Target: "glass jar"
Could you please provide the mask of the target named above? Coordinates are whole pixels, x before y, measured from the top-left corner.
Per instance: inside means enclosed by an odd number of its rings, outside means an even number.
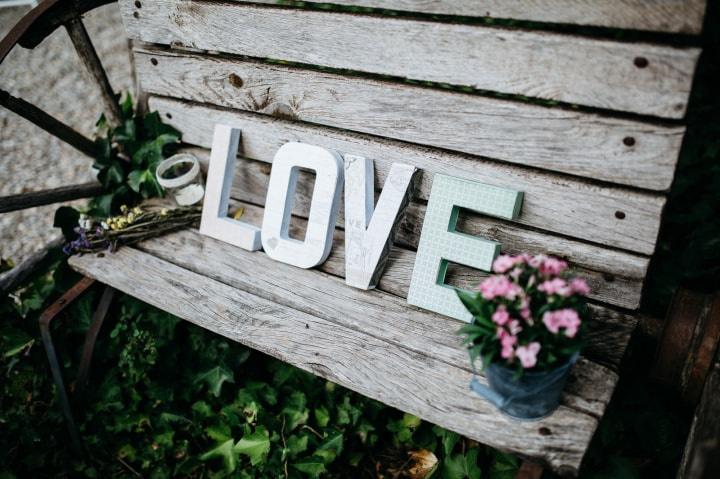
[[[179,206],[187,206],[196,204],[201,202],[204,196],[204,191],[203,180],[199,162],[195,156],[187,153],[179,153],[168,158],[163,161],[157,166],[156,175],[158,182],[174,199]]]

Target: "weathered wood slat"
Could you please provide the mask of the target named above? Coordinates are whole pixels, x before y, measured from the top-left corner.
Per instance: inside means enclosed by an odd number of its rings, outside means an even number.
[[[150,98],[149,107],[162,113],[165,120],[183,132],[183,141],[209,149],[215,123],[224,123],[242,128],[241,152],[243,156],[270,163],[278,148],[287,141],[299,141],[374,159],[378,188],[382,185],[393,162],[412,164],[420,169],[419,178],[418,197],[424,200],[428,198],[434,174],[439,173],[466,178],[498,186],[512,187],[524,192],[523,210],[517,221],[521,224],[548,231],[646,254],[653,253],[665,199],[660,195],[596,185],[577,179],[559,177],[534,170],[529,170],[462,155],[448,153],[391,141],[274,119],[242,112],[213,109],[162,98]]]
[[[655,125],[636,121],[494,99],[472,94],[459,93],[259,63],[157,50],[140,50],[135,53],[137,69],[144,90],[156,94],[309,122],[473,154],[528,166],[627,185],[657,190],[668,189],[672,181],[685,127]]]
[[[593,299],[630,309],[638,308],[644,278],[647,272],[648,258],[584,243],[527,229],[491,218],[468,213],[461,215],[460,224],[463,231],[500,242],[504,251],[513,254],[524,252],[550,254],[566,258],[583,275],[587,277],[593,291]],[[264,205],[270,173],[269,164],[258,161],[244,159],[236,163],[235,180],[231,193],[234,199],[260,206]],[[416,250],[426,207],[414,201],[408,209],[399,227],[396,243]],[[295,216],[307,219],[312,193],[309,183],[302,173],[297,185],[293,211]],[[198,148],[187,148],[182,151],[194,154],[205,166],[209,160],[209,151]],[[245,213],[253,216],[256,226],[260,225],[261,215],[250,207]],[[341,203],[337,227],[342,229],[344,225],[344,208]],[[413,268],[414,256],[406,261],[407,275]],[[409,283],[402,285],[405,296]],[[477,274],[473,273],[473,281],[477,282]],[[461,285],[464,279],[457,278]]]
[[[527,21],[557,23],[676,33],[697,34],[701,32],[705,7],[705,0],[666,0],[661,2],[642,0],[583,0],[452,0],[333,0],[329,1],[304,1],[305,4],[328,3],[346,6],[355,6],[420,13],[523,20]],[[279,4],[278,0],[251,0],[256,3]]]
[[[395,298],[378,293],[381,299],[346,286],[337,280],[333,281],[312,271],[305,271],[269,260],[265,255],[254,255],[221,242],[214,241],[194,233],[185,232],[142,243],[139,247],[153,255],[234,286],[330,320],[339,316],[357,326],[372,327],[373,316],[391,314],[397,321],[380,327],[384,338],[398,341],[406,331],[413,331],[423,337],[418,347],[432,343],[434,357],[456,365],[465,354],[458,347],[458,339],[454,334],[459,324],[454,320],[407,305],[405,299],[415,257],[414,252],[395,246],[377,289],[399,297]],[[598,306],[593,308],[594,321],[591,326],[591,341],[585,353],[592,360],[617,368],[623,356],[635,324],[634,318]],[[331,257],[318,269],[336,277],[344,278],[344,234],[336,229]],[[243,221],[258,224],[262,216],[262,209],[245,204]],[[480,275],[465,277],[465,284],[477,283]],[[347,304],[365,304],[358,314]],[[411,347],[417,342],[404,340],[401,344]],[[285,293],[285,288],[297,292],[290,297]],[[243,271],[242,278],[235,278],[238,269]],[[332,303],[327,300],[326,295],[333,295]],[[236,270],[227,270],[231,263]],[[302,288],[310,283],[313,288]],[[295,225],[302,227],[302,221]]]
[[[264,352],[361,393],[492,446],[525,456],[539,457],[557,470],[575,474],[597,424],[594,417],[564,405],[551,416],[538,422],[521,422],[509,420],[469,390],[470,372],[378,338],[376,330],[397,320],[387,314],[373,318],[377,327],[365,332],[318,317],[244,291],[130,248],[126,248],[100,259],[94,256],[73,257],[70,262],[75,269],[193,323]],[[403,336],[407,341],[418,340],[423,337],[409,327]],[[599,394],[605,397],[613,385],[596,383]],[[299,292],[287,286],[286,295],[300,299]],[[380,293],[356,291],[368,300]],[[594,368],[592,363],[584,362],[575,369]],[[304,283],[303,289],[317,287],[312,283]],[[234,273],[234,277],[250,278],[250,275]],[[229,264],[230,271],[237,271],[237,265]],[[607,380],[614,384],[615,379],[606,375]],[[246,253],[257,257],[263,253]]]
[[[127,30],[132,37],[146,42],[169,45],[174,44],[260,58],[269,58],[420,80],[470,86],[474,88],[678,119],[684,115],[699,49],[684,49],[637,43],[625,43],[555,34],[360,15],[251,6],[244,4],[166,0],[147,2],[139,10],[131,0],[120,0],[121,9]]]
[[[101,194],[104,191],[102,185],[96,181],[86,183],[66,186],[50,189],[5,196],[0,197],[0,213],[4,213],[12,211],[25,209],[33,207],[91,197]]]

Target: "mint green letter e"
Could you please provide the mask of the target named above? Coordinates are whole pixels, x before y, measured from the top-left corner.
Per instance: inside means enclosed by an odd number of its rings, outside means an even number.
[[[524,193],[517,191],[444,175],[436,174],[434,179],[424,221],[407,299],[410,304],[468,322],[472,320],[472,316],[461,303],[455,292],[455,287],[444,284],[449,261],[481,270],[490,271],[494,260],[500,249],[500,243],[455,231],[460,208],[470,209],[479,213],[510,220],[518,217]]]

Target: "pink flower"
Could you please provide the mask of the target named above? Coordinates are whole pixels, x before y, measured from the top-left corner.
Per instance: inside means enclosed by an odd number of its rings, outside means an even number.
[[[492,268],[495,273],[504,273],[513,267],[517,262],[515,257],[508,255],[500,255],[495,259],[493,263]]]
[[[489,300],[499,297],[503,297],[509,300],[513,300],[522,292],[521,288],[506,277],[502,275],[494,275],[486,279],[479,285],[479,289],[484,299]]]
[[[576,335],[581,324],[581,321],[576,311],[569,308],[559,310],[546,312],[543,316],[542,320],[548,330],[554,334],[558,333],[560,328],[564,328],[564,332],[566,336],[572,338]]]
[[[572,293],[565,280],[561,278],[554,278],[554,279],[545,281],[538,286],[538,290],[545,293],[549,295],[557,294],[561,296],[570,296]]]
[[[558,275],[568,267],[567,262],[553,257],[546,257],[542,262],[539,267],[540,272],[544,275],[551,276]]]
[[[569,286],[572,292],[576,294],[580,294],[581,295],[586,296],[590,294],[590,289],[587,283],[584,279],[580,278],[575,278],[570,281]]]
[[[547,257],[547,256],[541,254],[529,258],[528,261],[529,266],[533,267],[534,268],[539,268],[544,261]]]
[[[501,326],[507,323],[510,319],[510,315],[507,311],[505,305],[500,305],[497,309],[492,315],[492,319],[497,325]]]
[[[511,319],[513,320],[510,320],[507,326],[509,331],[511,335],[515,336],[518,334],[522,331],[522,327],[520,325],[519,321],[515,319]]]
[[[531,368],[535,366],[537,362],[537,355],[541,349],[541,345],[537,342],[532,342],[525,346],[519,346],[515,351],[516,356],[518,357],[523,367],[527,369]]]
[[[520,314],[523,319],[530,325],[532,326],[533,324],[532,316],[531,311],[530,309],[526,307],[527,308],[521,308],[520,310]]]
[[[515,353],[514,346],[517,342],[517,337],[510,334],[502,328],[498,328],[497,335],[499,337],[502,348],[501,351],[501,357],[508,359],[513,358]]]

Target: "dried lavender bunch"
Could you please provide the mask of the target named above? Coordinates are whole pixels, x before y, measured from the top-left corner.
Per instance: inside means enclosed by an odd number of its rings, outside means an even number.
[[[199,221],[201,214],[201,206],[180,207],[172,209],[160,208],[144,209],[140,207],[129,208],[123,204],[121,208],[121,215],[107,218],[103,220],[82,215],[79,220],[79,225],[74,229],[78,237],[64,246],[63,251],[69,255],[77,253],[89,253],[107,250],[114,251],[121,245],[129,245],[176,230],[192,226]]]

